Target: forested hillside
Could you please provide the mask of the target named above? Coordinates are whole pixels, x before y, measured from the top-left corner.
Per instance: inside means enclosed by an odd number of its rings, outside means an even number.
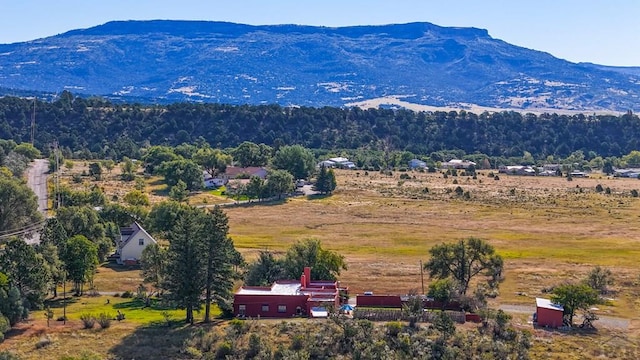
[[[476,114],[465,112],[414,112],[406,110],[343,108],[295,108],[276,105],[240,106],[208,104],[178,103],[167,105],[114,104],[98,98],[79,98],[66,91],[54,102],[35,102],[35,146],[46,153],[56,138],[62,148],[74,152],[83,151],[87,156],[120,158],[124,156],[136,157],[139,147],[162,144],[174,146],[186,142],[206,142],[218,148],[235,147],[245,140],[277,147],[286,144],[299,144],[312,149],[357,149],[402,150],[424,155],[443,150],[458,150],[466,154],[481,153],[490,156],[522,156],[525,151],[540,159],[548,156],[565,157],[579,149],[585,154],[607,156],[621,156],[639,148],[640,122],[637,116],[630,113],[621,116],[607,115],[593,116],[589,115],[525,114],[510,112]],[[33,100],[13,97],[0,98],[0,138],[12,139],[19,143],[30,141]]]

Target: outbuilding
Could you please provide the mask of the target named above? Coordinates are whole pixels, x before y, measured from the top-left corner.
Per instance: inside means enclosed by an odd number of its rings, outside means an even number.
[[[536,312],[534,318],[534,322],[537,326],[546,327],[557,328],[563,326],[563,321],[564,309],[562,305],[552,303],[549,299],[540,298],[536,298]]]

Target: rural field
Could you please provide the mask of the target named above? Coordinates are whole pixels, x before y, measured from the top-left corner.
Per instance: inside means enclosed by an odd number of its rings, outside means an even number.
[[[529,309],[535,307],[535,297],[548,296],[545,292],[554,286],[569,281],[580,281],[596,264],[611,269],[616,280],[610,299],[596,311],[601,317],[620,320],[618,325],[596,321],[597,332],[569,333],[537,329],[533,333],[532,358],[571,359],[606,357],[637,358],[640,344],[640,198],[632,196],[632,191],[640,188],[640,180],[611,178],[597,174],[589,178],[523,177],[500,174],[497,180],[486,170],[479,171],[476,178],[465,176],[445,176],[441,173],[405,172],[384,173],[359,170],[336,170],[338,190],[332,196],[295,197],[279,203],[231,205],[224,208],[230,219],[230,234],[237,248],[251,262],[261,250],[283,252],[296,241],[307,238],[320,238],[324,247],[344,255],[349,268],[340,275],[340,283],[349,287],[352,295],[369,291],[379,294],[404,294],[414,289],[421,291],[420,262],[428,260],[428,250],[434,245],[470,237],[478,237],[490,243],[505,260],[505,278],[497,298],[490,301],[492,306],[519,310],[513,312],[515,326],[531,330]],[[42,358],[45,350],[32,350],[43,334],[54,334],[61,352],[69,354],[68,345],[78,346],[105,337],[107,349],[92,345],[84,347],[100,357],[118,355],[138,343],[152,349],[163,341],[174,349],[180,347],[178,340],[169,341],[159,335],[162,331],[146,326],[143,320],[118,323],[100,335],[100,330],[82,331],[76,317],[71,316],[72,329],[61,329],[57,322],[52,329],[46,328],[43,314],[34,314],[34,320],[24,326],[24,334],[10,337],[0,348],[16,350],[27,359]],[[101,267],[94,282],[99,290],[113,292],[134,291],[141,280],[139,272]],[[99,184],[110,199],[121,199],[134,185],[115,180],[117,169]],[[160,201],[166,191],[156,178],[146,179],[145,189],[153,202]],[[200,193],[189,199],[194,206],[233,202],[209,193]],[[83,171],[82,162],[64,171],[63,183],[74,173]],[[188,330],[173,327],[172,332],[188,338]],[[82,313],[83,299],[72,305],[76,313]],[[74,187],[85,189],[94,181],[86,180]],[[147,316],[150,322],[162,320],[159,313]],[[425,288],[430,279],[424,274]],[[177,312],[172,318],[177,319],[183,314]],[[602,186],[603,192],[595,191],[598,185]],[[144,336],[155,336],[153,341]]]

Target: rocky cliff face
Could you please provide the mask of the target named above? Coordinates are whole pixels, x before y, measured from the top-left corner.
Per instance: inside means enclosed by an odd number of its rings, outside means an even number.
[[[152,102],[197,101],[242,104],[278,103],[284,105],[317,106],[339,106],[359,101],[392,96],[414,104],[457,107],[461,104],[475,104],[488,107],[528,109],[546,108],[559,109],[624,111],[635,108],[640,90],[640,76],[637,71],[568,62],[545,53],[516,46],[491,38],[485,30],[470,28],[446,28],[427,23],[335,28],[288,25],[256,26],[215,22],[170,21],[129,21],[116,22],[23,43],[0,45],[0,88],[49,92],[69,91],[90,95],[135,99]]]

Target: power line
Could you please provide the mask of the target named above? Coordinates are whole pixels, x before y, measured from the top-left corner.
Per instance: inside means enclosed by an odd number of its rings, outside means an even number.
[[[45,220],[40,222],[34,223],[18,229],[6,230],[0,233],[0,240],[6,239],[15,236],[28,234],[43,228],[46,222]]]

